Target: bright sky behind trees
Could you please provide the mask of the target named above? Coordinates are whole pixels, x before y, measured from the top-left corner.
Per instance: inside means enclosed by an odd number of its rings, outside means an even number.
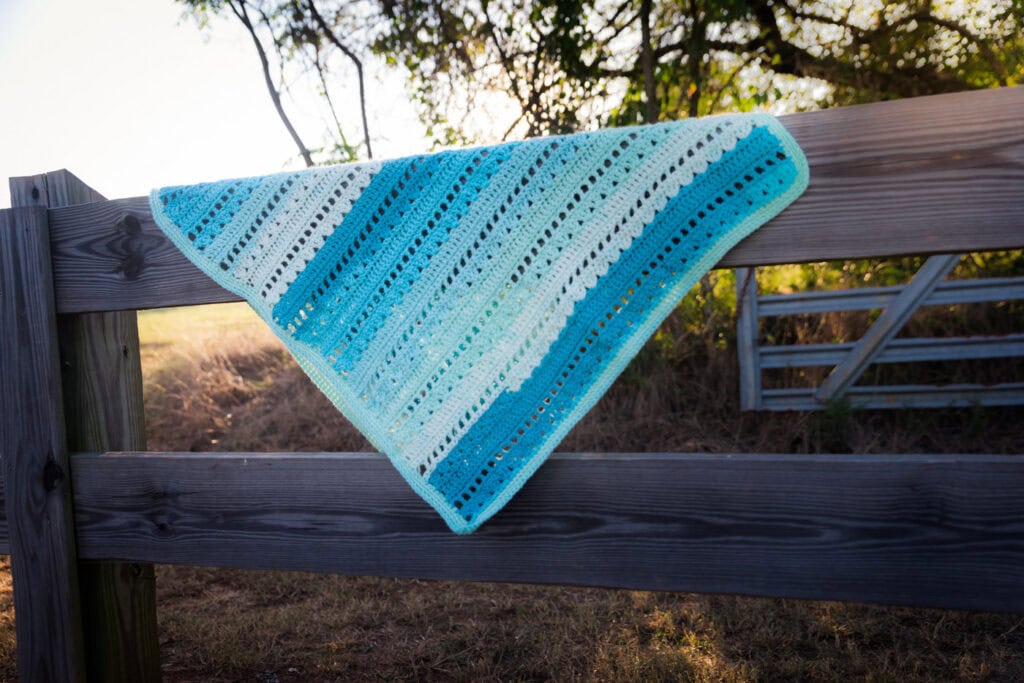
[[[9,206],[7,178],[66,168],[109,198],[145,195],[152,186],[252,175],[302,166],[293,144],[274,111],[247,35],[237,24],[218,20],[204,35],[191,20],[183,20],[181,6],[167,0],[0,0],[0,82],[3,94],[0,109],[0,208]],[[371,125],[379,158],[422,152],[428,146],[411,106],[407,105],[397,76],[386,80],[370,75]]]
[[[416,109],[434,129],[432,136],[442,144],[486,143],[514,137],[736,109],[764,108],[776,114],[807,106],[850,103],[1018,82],[1024,49],[1020,36],[1024,0],[934,0],[924,15],[909,0],[838,0],[649,2],[619,1],[491,3],[496,20],[476,2],[427,3],[326,3],[320,9],[342,8],[312,29],[298,5],[280,0],[246,0],[245,7],[266,19],[262,39],[272,62],[283,61],[284,108],[306,147],[322,161],[349,157],[330,151],[362,146],[357,82],[350,61],[329,59],[340,35],[366,64],[368,125],[376,159],[421,153],[429,146]],[[0,0],[0,177],[68,168],[108,197],[139,195],[155,186],[265,173],[300,166],[296,147],[275,112],[249,34],[220,2],[159,0]],[[186,12],[187,3],[215,7],[204,30]],[[312,78],[308,47],[326,79]],[[7,182],[0,182],[0,206],[7,205]],[[620,13],[639,3],[640,15]]]

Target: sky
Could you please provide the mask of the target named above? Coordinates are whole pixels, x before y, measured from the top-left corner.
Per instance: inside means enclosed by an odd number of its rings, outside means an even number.
[[[7,178],[66,168],[109,199],[145,195],[152,187],[262,174],[301,167],[295,148],[271,104],[252,44],[243,28],[225,20],[214,23],[203,33],[172,0],[0,0],[0,207],[10,206]],[[371,74],[368,84],[371,134],[376,157],[389,158],[426,151],[427,141],[396,75]],[[293,103],[296,118],[303,119],[301,103]],[[356,118],[347,129],[357,134]]]

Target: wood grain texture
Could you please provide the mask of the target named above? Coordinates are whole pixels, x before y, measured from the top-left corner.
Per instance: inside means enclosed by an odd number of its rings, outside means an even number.
[[[499,514],[471,536],[456,536],[411,490],[385,458],[375,454],[201,454],[113,453],[76,455],[73,460],[80,553],[86,557],[108,557],[159,562],[425,578],[573,584],[641,589],[736,593],[1024,612],[1024,456],[848,456],[639,454],[565,455],[553,457]]]
[[[162,676],[160,665],[160,655],[156,605],[156,583],[153,563],[104,561],[79,561],[80,584],[82,588],[83,620],[87,650],[87,681],[121,682],[161,681]]]
[[[9,182],[9,186],[12,206],[39,206],[49,208],[72,206],[107,200],[104,196],[87,185],[71,172],[65,169],[44,174],[11,178]]]
[[[46,210],[37,206],[0,211],[0,454],[3,464],[16,617],[19,675],[23,681],[73,681],[84,679],[84,656],[75,545],[63,417],[56,323]]]
[[[780,117],[805,152],[812,171],[808,190],[783,214],[737,246],[719,265],[753,265],[908,254],[952,253],[1024,247],[1024,145],[1024,86],[926,97],[803,113]]]
[[[101,313],[62,315],[58,319],[65,399],[65,411],[69,448],[76,451],[115,450],[143,450],[145,446],[145,430],[138,329],[134,312],[105,312]]]
[[[806,153],[811,169],[811,186],[790,208],[737,246],[720,263],[721,268],[902,254],[949,253],[1023,247],[1024,239],[1024,115],[1024,86],[886,102],[780,117]],[[199,272],[166,240],[152,221],[146,197],[139,197],[50,211],[58,305],[62,312],[133,309],[239,300]]]
[[[65,424],[68,446],[73,451],[142,450],[146,449],[139,340],[135,310],[60,315],[57,322],[62,374]],[[103,562],[85,562],[78,565],[87,662],[87,680],[130,683],[161,680],[157,626],[154,566],[149,564]],[[105,198],[68,171],[61,170],[34,177],[11,180],[14,201],[32,200],[53,207],[100,201]]]

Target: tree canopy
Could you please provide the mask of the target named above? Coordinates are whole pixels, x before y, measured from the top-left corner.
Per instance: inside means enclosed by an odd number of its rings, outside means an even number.
[[[793,110],[1016,84],[1024,78],[1024,0],[496,0],[365,0],[331,3],[313,0],[179,0],[202,22],[211,14],[233,15],[250,33],[273,101],[307,164],[372,156],[372,134],[366,118],[364,68],[371,61],[406,73],[410,95],[436,144],[476,142],[482,135],[473,118],[491,110],[500,111],[501,128],[487,137],[510,138],[759,108]],[[316,88],[329,124],[321,148],[309,148],[291,124],[280,94],[297,83]],[[337,96],[336,73],[355,74],[362,114],[361,121],[341,121],[334,106]]]

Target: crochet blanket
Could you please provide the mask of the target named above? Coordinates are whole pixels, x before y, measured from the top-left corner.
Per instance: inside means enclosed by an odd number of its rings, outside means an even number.
[[[244,297],[282,340],[320,389],[388,457],[409,483],[458,533],[470,533],[504,506],[616,378],[691,286],[740,240],[788,206],[806,187],[809,173],[803,155],[784,127],[769,115],[724,116],[539,139],[380,162],[369,162],[153,190],[150,200],[155,221],[188,258],[223,287]]]

